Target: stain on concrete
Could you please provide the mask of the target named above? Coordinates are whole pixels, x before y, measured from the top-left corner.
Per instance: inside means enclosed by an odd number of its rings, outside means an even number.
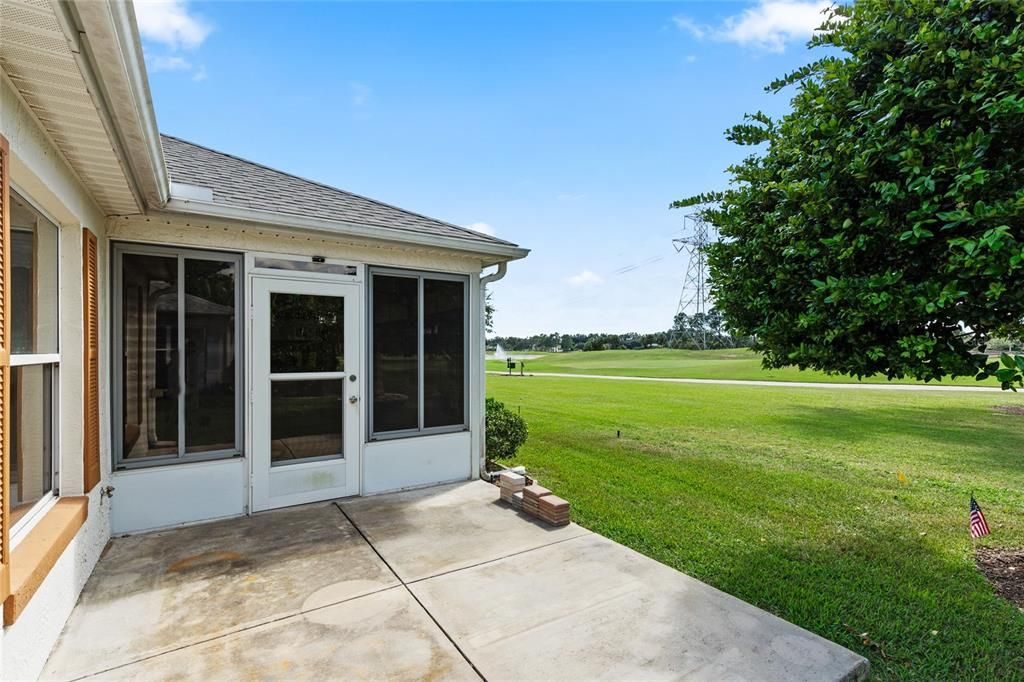
[[[167,569],[166,573],[175,573],[187,571],[206,570],[212,567],[230,570],[247,561],[240,553],[232,551],[213,551],[187,557],[174,562]]]
[[[165,680],[177,678],[211,680],[353,679],[368,680],[479,680],[470,667],[404,588],[396,587],[312,612],[294,616],[191,647],[144,660],[98,675],[100,680]]]
[[[246,628],[300,613],[304,608],[319,607],[398,584],[394,576],[332,503],[296,507],[242,518],[114,539],[105,557],[97,564],[43,672],[51,678],[74,678],[219,637]]]

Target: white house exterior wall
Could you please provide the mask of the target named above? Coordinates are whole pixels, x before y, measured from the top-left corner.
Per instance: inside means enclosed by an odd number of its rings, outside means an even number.
[[[246,461],[243,457],[210,461],[187,463],[114,472],[112,478],[116,497],[112,506],[111,528],[114,534],[129,533],[243,515],[246,509],[248,491]]]
[[[460,432],[454,433],[430,435],[409,439],[386,440],[364,444],[362,475],[363,479],[363,493],[368,495],[441,483],[465,480],[472,476],[472,462],[471,433]]]
[[[361,495],[478,477],[483,417],[482,373],[483,353],[479,276],[481,260],[413,245],[405,247],[350,238],[335,239],[320,234],[218,221],[204,221],[168,215],[115,217],[108,220],[106,252],[111,241],[153,244],[250,254],[258,253],[297,257],[319,256],[361,266],[356,279],[365,298],[367,266],[373,265],[468,275],[469,279],[468,340],[469,344],[467,398],[469,402],[468,432],[407,438],[361,444]],[[112,482],[115,487],[113,533],[127,533],[244,514],[248,511],[250,474],[248,459],[240,458],[113,472]],[[361,405],[369,405],[368,381],[361,382]],[[248,373],[252,360],[247,341],[243,365]],[[209,497],[213,485],[224,492],[220,497]],[[252,452],[247,428],[244,452]],[[363,374],[369,360],[364,349]],[[249,309],[247,285],[246,303],[247,319]]]
[[[12,186],[54,219],[60,228],[60,339],[61,359],[59,369],[59,489],[62,496],[83,494],[83,432],[82,227],[88,227],[100,238],[100,290],[108,289],[108,253],[104,236],[105,219],[82,184],[5,76],[0,74],[0,133],[8,139],[12,154]],[[88,518],[35,593],[31,602],[13,625],[3,628],[0,634],[0,680],[34,679],[40,672],[50,650],[110,535],[109,500],[100,496],[109,479],[108,468],[103,469],[103,480],[90,493]],[[101,452],[110,453],[109,382],[101,382]],[[101,347],[109,347],[109,301],[100,300]],[[109,376],[109,358],[101,359],[101,376]]]

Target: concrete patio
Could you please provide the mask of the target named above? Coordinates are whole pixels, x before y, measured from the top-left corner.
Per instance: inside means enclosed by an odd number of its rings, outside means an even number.
[[[556,529],[537,524],[498,501],[498,489],[479,481],[383,496],[304,506],[244,518],[113,540],[89,581],[44,671],[44,679],[305,679],[709,679],[848,680],[866,677],[868,663],[858,655],[574,524]]]

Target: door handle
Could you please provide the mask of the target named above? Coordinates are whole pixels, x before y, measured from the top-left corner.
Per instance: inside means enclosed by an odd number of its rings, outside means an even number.
[[[358,402],[359,398],[357,395],[353,395],[349,397],[349,400],[350,404],[355,404]]]

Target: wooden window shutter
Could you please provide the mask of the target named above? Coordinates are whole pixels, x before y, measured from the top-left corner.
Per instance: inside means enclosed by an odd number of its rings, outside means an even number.
[[[101,479],[100,452],[99,381],[99,315],[98,260],[97,237],[88,229],[83,229],[83,308],[84,354],[84,430],[83,446],[84,466],[84,492],[90,492]]]
[[[8,141],[0,135],[0,601],[5,601],[10,594],[10,540],[9,536],[10,516],[10,459],[8,394],[10,383],[10,293],[9,289],[10,275],[9,255],[10,251],[10,196],[9,192],[10,154]]]

